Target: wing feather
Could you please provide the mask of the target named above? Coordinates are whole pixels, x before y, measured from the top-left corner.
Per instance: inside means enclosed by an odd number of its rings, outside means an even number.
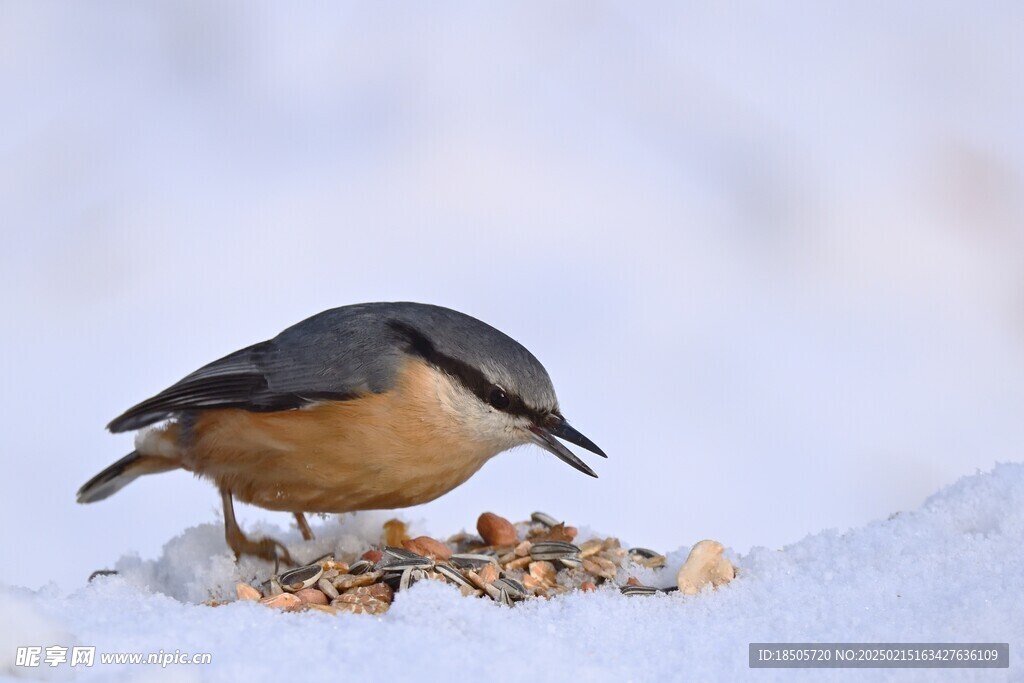
[[[269,410],[274,402],[286,408],[283,396],[273,399],[267,395],[268,382],[265,372],[260,366],[260,358],[269,342],[264,342],[236,352],[195,371],[167,389],[129,409],[109,423],[108,429],[114,433],[138,429],[162,420],[182,411],[200,409],[237,407]],[[299,407],[298,403],[289,407]]]

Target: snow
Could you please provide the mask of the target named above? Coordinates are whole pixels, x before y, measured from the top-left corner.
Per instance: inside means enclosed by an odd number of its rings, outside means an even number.
[[[452,587],[425,581],[396,596],[392,609],[382,617],[279,612],[251,603],[238,602],[213,608],[200,604],[206,598],[230,595],[234,583],[267,570],[256,561],[232,562],[216,523],[191,528],[167,543],[157,561],[126,557],[117,562],[118,576],[102,577],[65,595],[53,584],[34,590],[5,585],[0,591],[0,672],[7,675],[83,680],[143,680],[280,681],[296,677],[312,680],[434,680],[479,677],[495,680],[831,680],[1020,681],[1014,657],[1024,641],[1024,569],[1019,545],[1024,535],[1024,464],[999,464],[990,472],[966,477],[932,496],[921,507],[847,532],[823,531],[780,549],[758,547],[745,554],[726,552],[741,570],[733,584],[689,598],[676,594],[628,598],[611,589],[532,601],[507,610],[485,600],[463,598]],[[911,641],[1010,642],[1011,669],[965,670],[747,670],[747,643],[764,641],[871,642]],[[95,645],[98,652],[212,652],[211,665],[95,665],[91,668],[14,668],[13,654],[17,645]],[[313,556],[327,550],[355,550],[377,539],[384,513],[325,520],[315,527],[320,537],[314,544],[302,544],[296,532],[264,527],[254,531],[285,537],[292,552]],[[669,553],[669,566],[643,578],[669,586],[689,548]]]

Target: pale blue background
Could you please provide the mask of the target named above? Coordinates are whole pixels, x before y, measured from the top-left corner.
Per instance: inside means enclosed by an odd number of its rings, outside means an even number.
[[[106,421],[200,365],[328,307],[361,301],[407,299],[445,304],[478,316],[522,341],[547,365],[568,416],[612,456],[588,459],[602,477],[594,482],[533,447],[504,454],[450,496],[408,513],[440,536],[470,525],[485,508],[519,519],[537,508],[650,547],[670,549],[710,536],[742,551],[753,545],[778,546],[825,527],[848,527],[912,506],[957,477],[1024,454],[1024,13],[1019,3],[514,3],[506,5],[203,2],[62,3],[0,1],[0,275],[3,283],[1,580],[35,587],[52,579],[69,588],[129,550],[151,556],[182,528],[219,517],[214,487],[181,473],[141,480],[108,501],[84,508],[73,503],[78,485],[131,448],[131,436],[105,434]],[[242,521],[266,517],[285,525],[289,517],[247,508]]]

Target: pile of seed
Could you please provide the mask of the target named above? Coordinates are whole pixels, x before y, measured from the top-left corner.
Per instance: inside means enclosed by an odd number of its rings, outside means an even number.
[[[384,543],[365,552],[358,558],[323,557],[312,564],[276,574],[258,587],[240,582],[236,588],[239,599],[254,600],[280,609],[381,614],[389,609],[394,593],[423,580],[438,580],[456,585],[464,595],[485,598],[506,606],[531,598],[548,598],[574,590],[592,591],[602,584],[615,585],[624,595],[647,595],[670,590],[641,585],[630,573],[632,565],[661,569],[665,564],[665,556],[644,548],[623,549],[616,538],[592,538],[575,545],[577,530],[539,511],[529,521],[516,524],[492,513],[481,514],[477,524],[478,535],[458,534],[443,542],[425,536],[409,538],[405,524],[395,519],[384,524]]]

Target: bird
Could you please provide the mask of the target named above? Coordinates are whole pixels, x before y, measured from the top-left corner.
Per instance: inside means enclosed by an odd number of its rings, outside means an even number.
[[[314,538],[304,514],[402,508],[432,501],[465,482],[496,454],[521,445],[535,443],[585,475],[598,475],[558,439],[606,458],[606,453],[564,419],[547,369],[521,343],[472,316],[437,305],[409,302],[381,302],[348,305],[324,311],[289,327],[271,339],[243,348],[208,364],[112,420],[106,428],[113,433],[136,431],[134,450],[86,482],[76,494],[79,504],[104,500],[140,476],[182,469],[213,482],[222,498],[226,542],[238,560],[244,555],[295,564],[285,545],[271,537],[248,538],[239,527],[232,504],[236,500],[266,509],[292,513],[305,541]]]

